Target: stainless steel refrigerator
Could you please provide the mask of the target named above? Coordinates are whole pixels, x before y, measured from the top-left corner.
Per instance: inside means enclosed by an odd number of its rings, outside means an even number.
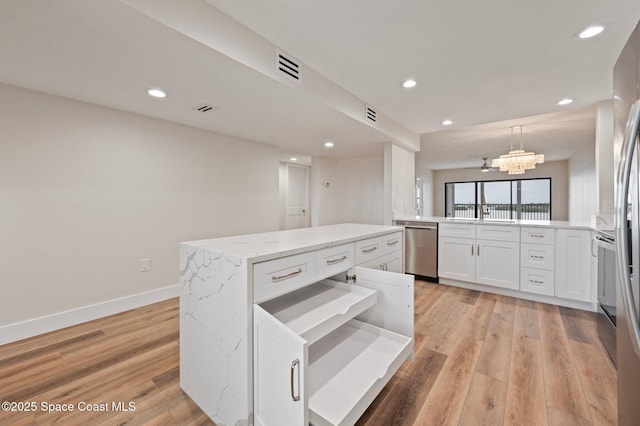
[[[617,325],[616,334],[618,381],[618,412],[619,426],[636,425],[640,424],[640,275],[640,190],[638,130],[640,123],[640,23],[625,46],[614,68],[614,153],[616,160],[616,181],[615,206],[617,277],[616,313]]]

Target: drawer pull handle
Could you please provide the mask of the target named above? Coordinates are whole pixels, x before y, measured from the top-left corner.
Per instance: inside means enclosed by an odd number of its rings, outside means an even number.
[[[299,364],[299,359],[297,359],[292,362],[291,366],[290,375],[290,384],[291,396],[293,401],[299,401],[300,399],[300,394],[296,395],[294,389],[294,377],[295,367],[300,365]],[[299,388],[299,379],[300,375],[298,373],[298,390]]]
[[[388,241],[387,244],[387,246],[393,246],[399,243],[399,241],[400,240],[396,239],[392,241]]]
[[[535,280],[530,279],[530,282],[534,284],[544,284],[544,282],[543,281]]]
[[[534,255],[530,255],[530,258],[535,259],[544,259],[544,256]]]
[[[330,265],[336,264],[342,262],[348,258],[346,257],[348,256],[344,255],[341,257],[336,259],[326,260],[326,262],[329,266]]]
[[[544,235],[542,234],[530,234],[530,237],[533,238],[544,238]]]
[[[368,254],[373,252],[377,250],[378,247],[376,246],[371,247],[373,248],[366,249],[362,249],[362,253],[364,254]]]
[[[294,276],[298,275],[303,272],[303,269],[301,268],[297,268],[299,269],[288,274],[280,276],[273,276],[272,278],[272,282],[280,281],[286,279],[290,278]]]

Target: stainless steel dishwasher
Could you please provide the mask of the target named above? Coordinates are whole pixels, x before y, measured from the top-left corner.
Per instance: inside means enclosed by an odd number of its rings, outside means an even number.
[[[437,266],[438,262],[438,222],[404,221],[395,221],[396,225],[405,227],[405,272],[426,278],[430,281],[438,282]]]

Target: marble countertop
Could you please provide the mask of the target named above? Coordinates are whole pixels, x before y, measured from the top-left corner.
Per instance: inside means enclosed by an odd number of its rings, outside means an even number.
[[[434,222],[441,223],[469,223],[489,225],[519,226],[534,227],[569,228],[595,230],[600,227],[589,222],[583,221],[560,221],[552,220],[548,221],[542,220],[498,220],[500,219],[487,220],[460,218],[452,218],[432,216],[403,216],[394,218],[394,221]]]
[[[396,231],[401,231],[403,227],[391,226],[346,223],[340,224],[271,232],[185,242],[181,244],[246,259],[250,264],[280,257],[351,242],[362,239],[386,234]]]

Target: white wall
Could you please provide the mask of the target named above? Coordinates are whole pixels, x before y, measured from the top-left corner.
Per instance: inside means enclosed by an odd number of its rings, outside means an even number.
[[[536,169],[528,171],[523,175],[510,176],[505,172],[496,171],[485,173],[481,172],[479,167],[475,168],[440,170],[433,171],[433,214],[436,216],[444,216],[444,202],[445,198],[444,189],[444,183],[449,182],[477,181],[486,180],[506,180],[516,178],[535,178],[550,177],[552,180],[552,220],[568,220],[568,197],[568,161],[557,161],[555,162],[547,162],[536,166]]]
[[[423,171],[421,175],[420,179],[422,190],[423,200],[422,215],[427,216],[433,216],[434,206],[433,201],[434,193],[433,174],[433,170],[428,169]]]
[[[338,161],[321,157],[312,157],[311,176],[311,226],[319,226],[340,223],[340,213],[341,209],[340,202],[340,185],[341,181],[339,164]]]
[[[339,165],[342,180],[340,196],[341,213],[340,220],[344,222],[354,223],[383,224],[383,208],[384,176],[383,157],[379,155],[359,158],[340,160]]]
[[[569,185],[569,214],[568,219],[572,221],[581,221],[590,222],[593,216],[595,216],[597,208],[597,194],[598,186],[596,180],[596,170],[595,149],[594,142],[585,146],[583,150],[576,151],[568,161]]]
[[[311,212],[312,226],[324,225],[347,222],[356,223],[383,224],[383,206],[384,160],[382,154],[364,157],[339,160],[319,157],[314,157],[312,161],[311,174]],[[330,186],[326,187],[323,182],[330,182]]]
[[[420,183],[423,193],[423,205],[422,212],[418,212],[424,216],[434,216],[434,171],[428,168],[416,161],[415,170],[416,178],[420,179]]]
[[[189,240],[278,229],[278,152],[276,148],[188,127],[0,84],[0,283],[3,295],[0,299],[0,326],[173,285],[178,282],[178,242]],[[151,258],[152,269],[148,272],[137,272],[140,258]]]
[[[614,129],[613,100],[600,102],[597,107],[595,150],[596,154],[595,158],[595,162],[597,185],[597,214],[601,216],[612,223],[614,196],[614,182],[615,178],[614,153],[613,141],[614,139]]]
[[[393,143],[385,143],[384,170],[384,192],[384,204],[385,208],[384,217],[384,224],[391,225],[393,218],[411,216],[416,214],[415,205],[415,153],[407,150]]]

